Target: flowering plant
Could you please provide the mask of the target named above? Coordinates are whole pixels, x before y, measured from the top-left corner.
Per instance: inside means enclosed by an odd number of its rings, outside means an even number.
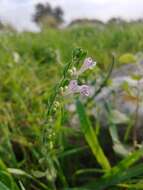
[[[58,102],[61,96],[60,95],[64,96],[78,94],[78,93],[83,96],[87,96],[86,97],[90,96],[90,86],[89,86],[86,84],[79,85],[78,82],[79,77],[86,71],[92,69],[96,66],[96,64],[91,57],[87,58],[86,59],[87,52],[86,52],[79,48],[78,48],[73,51],[72,60],[72,61],[67,64],[64,69],[62,78],[58,85],[56,87],[53,94],[52,95],[49,100],[48,109],[48,117],[53,111],[55,112],[57,108],[60,105],[59,102]],[[79,69],[77,67],[81,61],[84,59],[83,63]],[[57,107],[57,103],[58,105]],[[56,101],[56,104],[55,103]]]
[[[63,91],[63,95],[68,95],[70,94],[79,93],[84,96],[89,96],[90,94],[90,87],[87,85],[78,85],[78,84],[77,80],[72,80],[70,81],[68,86],[66,86],[65,91],[64,93]],[[79,68],[78,72],[74,66],[70,71],[70,73],[71,75],[76,77],[77,78],[84,72],[89,69],[92,69],[95,65],[96,67],[96,62],[93,61],[92,58],[86,58],[84,61],[84,62],[80,69]]]

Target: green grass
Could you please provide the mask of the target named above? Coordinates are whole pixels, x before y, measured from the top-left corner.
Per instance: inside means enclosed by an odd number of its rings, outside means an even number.
[[[143,155],[142,149],[132,151],[132,153],[119,157],[114,151],[112,147],[112,141],[113,135],[112,126],[108,126],[111,130],[105,132],[98,121],[90,117],[90,108],[94,105],[92,101],[86,106],[78,100],[76,104],[74,98],[71,99],[58,97],[61,103],[59,108],[56,113],[52,113],[52,119],[48,115],[49,99],[55,91],[54,87],[61,79],[63,75],[63,69],[66,64],[71,62],[73,49],[80,47],[87,51],[88,56],[92,56],[98,63],[98,69],[84,75],[84,78],[94,82],[101,73],[106,78],[107,71],[111,64],[112,60],[112,53],[116,53],[116,63],[119,64],[120,56],[129,53],[133,55],[143,50],[143,25],[138,23],[122,25],[111,25],[100,27],[82,26],[59,30],[55,29],[46,29],[42,32],[38,34],[26,33],[16,34],[18,33],[0,34],[0,190],[64,190],[68,189],[83,190],[122,189],[143,189],[143,185],[142,181],[143,173],[142,165],[140,161]],[[65,107],[69,102],[75,104],[77,108],[76,114],[79,118],[80,124],[75,126],[71,125],[71,120],[74,114],[68,112]],[[14,59],[14,52],[20,54],[18,60]],[[82,61],[84,54],[78,59],[80,65]],[[108,151],[110,146],[111,153]],[[77,64],[76,61],[71,64]],[[129,144],[131,143],[126,139]]]

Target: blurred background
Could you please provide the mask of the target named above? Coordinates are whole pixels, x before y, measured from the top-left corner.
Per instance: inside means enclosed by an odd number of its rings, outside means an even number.
[[[87,1],[87,0],[72,1],[60,0],[26,0],[22,1],[18,0],[0,0],[0,10],[1,26],[7,24],[19,31],[33,31],[38,32],[40,29],[38,24],[53,25],[55,27],[61,26],[65,26],[79,22],[85,22],[88,20],[93,23],[100,22],[107,23],[111,21],[129,21],[127,22],[135,21],[142,22],[143,3],[141,0],[133,1],[135,0],[128,1],[130,0],[115,0],[117,1],[109,0],[100,0],[102,1],[91,0]]]
[[[143,111],[143,0],[0,0],[0,190],[106,190],[134,190],[143,189]],[[79,76],[78,85],[88,85],[91,90],[91,97],[84,97],[79,94],[63,98],[56,86],[64,75],[61,91],[67,89],[71,79],[75,79],[74,73],[83,66],[85,57],[90,57],[98,63],[93,70],[88,70]]]

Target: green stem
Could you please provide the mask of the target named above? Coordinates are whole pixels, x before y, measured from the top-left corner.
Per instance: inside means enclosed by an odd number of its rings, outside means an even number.
[[[52,107],[54,103],[59,92],[60,86],[61,88],[67,76],[67,73],[69,69],[73,63],[73,59],[71,62],[66,65],[63,73],[63,77],[60,82],[55,88],[56,88],[55,91],[55,92],[49,105],[48,111],[46,115],[50,116]]]

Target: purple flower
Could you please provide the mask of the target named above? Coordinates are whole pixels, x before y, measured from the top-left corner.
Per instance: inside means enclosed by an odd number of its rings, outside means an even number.
[[[76,80],[71,80],[68,86],[68,89],[73,92],[76,92],[78,89],[78,84]]]
[[[89,69],[95,66],[96,65],[95,62],[93,62],[92,58],[88,57],[90,58],[87,58],[85,59],[83,64],[85,68]]]
[[[89,86],[85,85],[81,85],[83,86],[80,86],[80,94],[84,96],[89,96],[90,94],[90,90]]]
[[[67,95],[78,93],[79,93],[84,96],[89,96],[90,94],[90,90],[89,86],[85,85],[80,85],[82,86],[78,85],[78,84],[76,80],[71,80],[68,86],[63,94],[64,95],[66,96]]]
[[[65,87],[65,92],[64,90],[63,95],[66,95],[64,96],[71,94],[78,93],[79,92],[79,88],[78,84],[76,80],[71,80],[69,83],[69,85]]]
[[[77,76],[81,74],[86,71],[86,70],[91,69],[95,66],[96,66],[96,62],[93,61],[92,58],[88,57],[90,58],[87,58],[85,59],[83,64],[80,69],[77,73]]]

